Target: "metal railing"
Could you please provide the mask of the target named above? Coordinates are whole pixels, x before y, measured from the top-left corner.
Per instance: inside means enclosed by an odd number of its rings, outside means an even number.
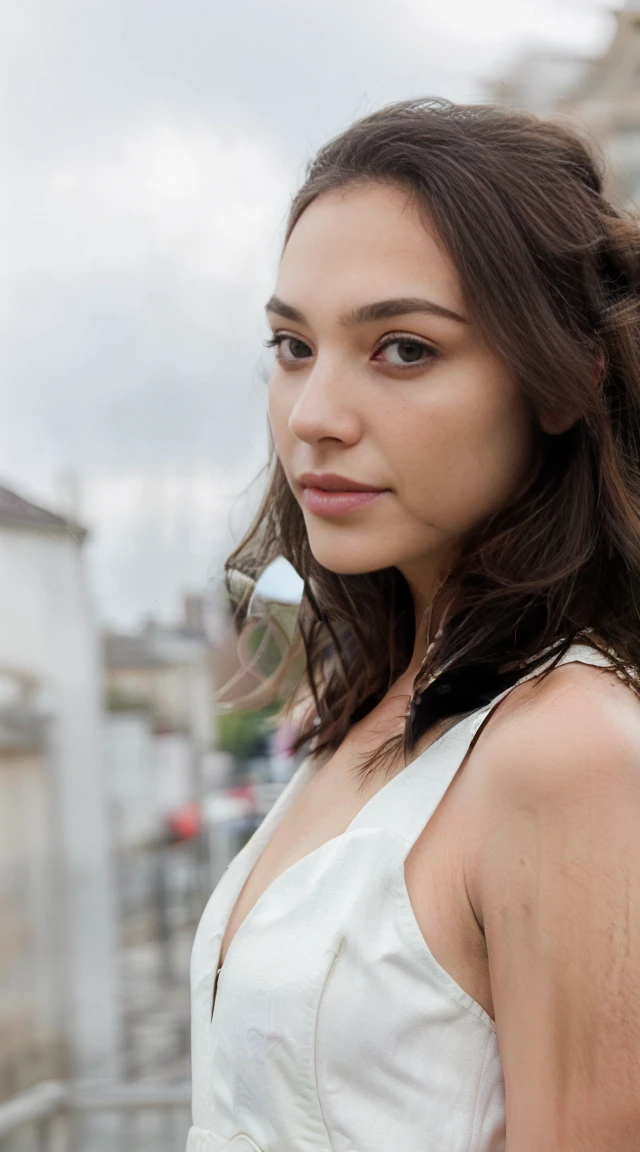
[[[51,1081],[42,1083],[0,1105],[0,1152],[183,1152],[190,1119],[191,1093],[189,1083],[106,1085],[92,1086],[70,1082]]]

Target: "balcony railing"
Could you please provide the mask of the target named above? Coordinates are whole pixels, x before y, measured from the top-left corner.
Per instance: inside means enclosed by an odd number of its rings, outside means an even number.
[[[189,1083],[152,1085],[143,1083],[91,1086],[69,1082],[52,1081],[43,1083],[0,1105],[0,1152],[183,1152],[190,1120],[191,1093]]]

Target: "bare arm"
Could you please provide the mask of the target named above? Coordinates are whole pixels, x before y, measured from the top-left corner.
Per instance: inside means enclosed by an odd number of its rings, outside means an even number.
[[[605,700],[593,677],[587,687],[583,678],[577,691],[566,691],[528,709],[517,723],[507,724],[498,742],[487,743],[485,798],[472,865],[474,905],[485,931],[499,1048],[505,1077],[508,1152],[637,1152],[640,1148],[640,707],[626,687],[618,686],[625,697]]]

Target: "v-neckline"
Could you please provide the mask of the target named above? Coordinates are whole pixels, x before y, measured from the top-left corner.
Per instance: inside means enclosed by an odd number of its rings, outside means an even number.
[[[229,954],[238,935],[262,899],[285,872],[280,873],[261,894],[241,922],[229,943],[223,963],[219,963],[223,940],[231,917],[246,884],[281,822],[292,805],[322,765],[314,765],[312,752],[299,765],[278,799],[265,817],[253,836],[230,863],[229,867],[241,861],[244,851],[253,848],[247,855],[244,867],[235,881],[228,897],[217,929],[212,938],[215,960],[213,967],[215,972],[212,995],[210,1027],[213,1021],[219,976],[227,962]],[[295,867],[296,862],[288,867]]]
[[[406,781],[407,775],[417,769],[427,755],[447,737],[482,709],[478,709],[461,716],[457,722],[443,732],[408,764],[389,779],[364,803],[343,831],[330,838],[293,862],[277,875],[262,892],[239,924],[228,946],[223,963],[219,964],[222,945],[229,922],[244,888],[280,824],[295,801],[316,773],[327,763],[328,759],[314,765],[313,754],[305,757],[286,787],[294,785],[281,808],[274,807],[257,830],[255,841],[248,841],[247,848],[253,843],[256,850],[247,856],[247,863],[234,884],[230,897],[227,901],[222,920],[214,936],[215,944],[214,983],[212,995],[210,1026],[213,1022],[219,978],[227,963],[236,941],[257,911],[261,903],[280,881],[305,861],[346,837],[356,823],[361,820],[368,807],[401,778]],[[258,835],[262,828],[263,836]]]

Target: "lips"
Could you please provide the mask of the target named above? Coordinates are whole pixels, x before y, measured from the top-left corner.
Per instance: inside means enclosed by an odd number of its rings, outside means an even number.
[[[349,490],[333,491],[312,487],[304,487],[302,497],[303,503],[307,510],[317,515],[324,516],[340,516],[363,509],[370,504],[380,501],[387,494],[385,490]]]
[[[305,472],[299,478],[299,482],[306,488],[330,492],[364,492],[371,493],[382,492],[387,490],[374,485],[358,481],[333,473],[322,473]]]

